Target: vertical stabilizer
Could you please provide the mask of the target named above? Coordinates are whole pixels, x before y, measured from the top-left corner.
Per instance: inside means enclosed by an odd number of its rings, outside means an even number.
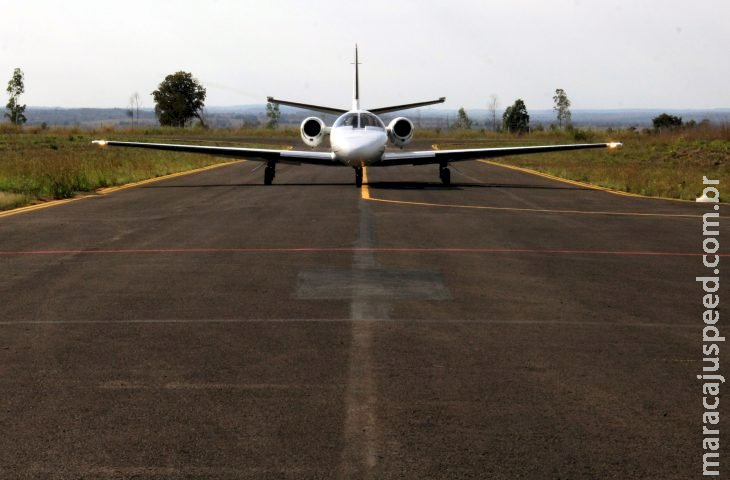
[[[357,43],[355,46],[355,74],[353,102],[353,110],[359,110],[360,106],[359,105],[359,71],[358,50]]]

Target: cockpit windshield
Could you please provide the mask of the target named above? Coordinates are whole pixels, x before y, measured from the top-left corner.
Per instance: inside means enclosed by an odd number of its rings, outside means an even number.
[[[358,126],[358,113],[348,113],[338,118],[332,127],[340,127],[347,126],[355,128],[359,127]]]
[[[337,119],[333,126],[334,128],[346,126],[354,128],[363,128],[367,127],[385,129],[384,125],[380,119],[376,115],[365,112],[360,112],[356,113],[348,113]]]

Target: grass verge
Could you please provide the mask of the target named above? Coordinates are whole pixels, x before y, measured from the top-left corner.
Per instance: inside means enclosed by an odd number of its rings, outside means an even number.
[[[600,142],[619,141],[624,143],[623,148],[612,150],[586,150],[536,155],[527,155],[493,159],[499,163],[532,169],[560,177],[645,196],[694,200],[701,195],[703,188],[703,176],[720,181],[721,201],[728,201],[727,187],[730,183],[730,126],[723,125],[666,132],[660,134],[625,131],[614,132],[604,131],[541,132],[520,138],[513,138],[514,144],[504,135],[494,137],[494,143],[516,145],[585,142]],[[440,144],[441,148],[472,147],[471,142],[460,143]]]
[[[29,200],[27,196],[14,193],[0,192],[0,211],[7,210],[20,207],[29,203]]]
[[[151,150],[112,148],[101,149],[91,144],[91,140],[99,138],[133,141],[160,142],[182,141],[193,144],[200,140],[208,144],[225,145],[241,141],[251,147],[264,146],[245,141],[239,132],[210,132],[203,130],[152,129],[148,131],[125,130],[83,131],[76,129],[53,129],[49,130],[4,128],[0,130],[0,193],[0,210],[14,208],[32,202],[73,197],[76,193],[92,192],[98,189],[125,184],[230,161],[230,158],[219,158],[206,155],[184,154]],[[270,142],[287,142],[289,132],[279,132],[280,139],[267,132],[268,136],[260,137]],[[255,139],[256,131],[244,133]],[[279,144],[268,148],[287,148]]]

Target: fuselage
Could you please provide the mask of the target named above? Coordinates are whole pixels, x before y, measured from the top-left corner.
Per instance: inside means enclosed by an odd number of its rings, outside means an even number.
[[[357,167],[367,166],[380,161],[388,140],[387,129],[378,116],[367,111],[358,109],[349,111],[338,118],[330,129],[330,140],[331,148],[336,160],[348,166]]]

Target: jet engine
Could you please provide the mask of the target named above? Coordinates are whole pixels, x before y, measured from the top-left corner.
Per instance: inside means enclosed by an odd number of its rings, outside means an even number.
[[[305,144],[311,147],[315,147],[319,146],[324,138],[325,134],[329,133],[329,129],[327,128],[322,120],[316,117],[307,117],[302,123],[300,129],[301,133],[301,137]]]
[[[407,144],[412,140],[414,127],[411,121],[404,117],[398,117],[390,122],[387,128],[388,138],[395,146],[402,147]]]

